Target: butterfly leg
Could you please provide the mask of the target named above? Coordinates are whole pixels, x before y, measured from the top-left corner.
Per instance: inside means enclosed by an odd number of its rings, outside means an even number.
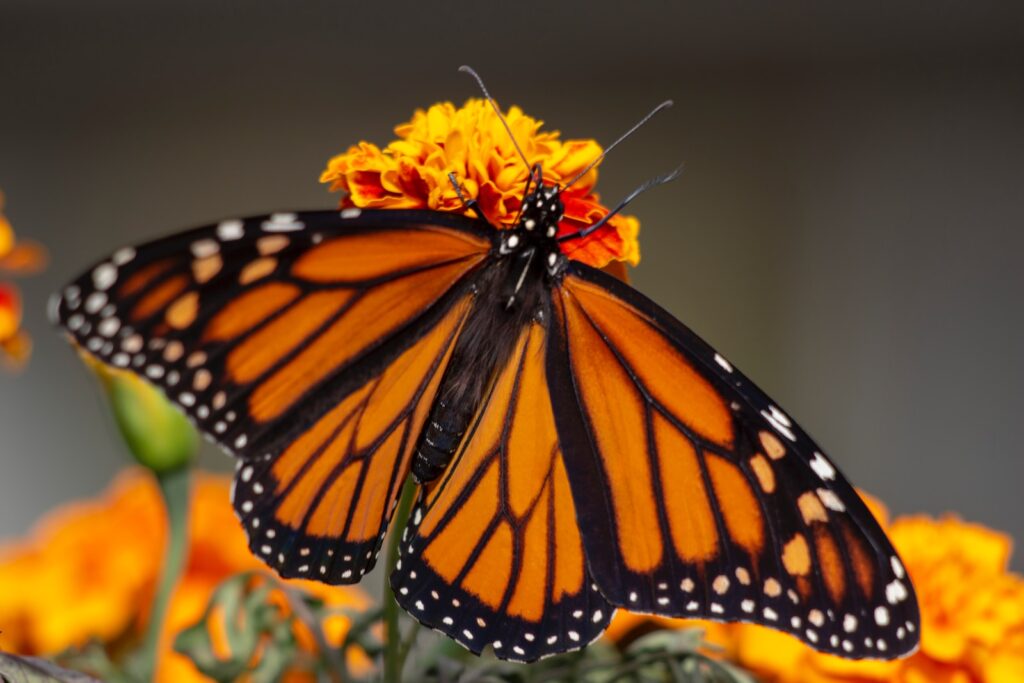
[[[459,198],[462,202],[465,209],[471,209],[480,219],[487,220],[479,207],[478,201],[474,198],[467,198],[463,192],[462,188],[456,178],[454,172],[450,172],[448,175],[450,182]]]

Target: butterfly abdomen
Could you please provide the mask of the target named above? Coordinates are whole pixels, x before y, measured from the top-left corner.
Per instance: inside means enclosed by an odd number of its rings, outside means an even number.
[[[443,400],[439,400],[433,407],[417,448],[412,467],[412,471],[417,481],[421,483],[433,481],[443,473],[464,435],[472,413],[464,410],[459,406],[450,406]]]
[[[461,443],[472,436],[472,422],[501,368],[505,367],[512,355],[519,337],[536,315],[544,298],[543,269],[530,269],[514,292],[515,306],[508,306],[509,280],[518,277],[522,264],[509,259],[500,261],[492,271],[482,275],[476,283],[473,309],[458,338],[436,399],[418,442],[412,465],[412,472],[418,483],[430,482],[441,476],[458,450]]]

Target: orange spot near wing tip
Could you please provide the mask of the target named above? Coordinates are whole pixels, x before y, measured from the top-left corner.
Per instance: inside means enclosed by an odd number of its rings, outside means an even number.
[[[136,321],[143,320],[162,311],[188,287],[189,278],[182,273],[169,278],[145,294],[134,307],[130,315],[131,319]]]
[[[759,434],[759,439],[767,455],[773,460],[778,460],[785,456],[786,452],[786,448],[778,438],[772,433],[762,430]]]
[[[277,253],[287,247],[290,242],[289,238],[284,235],[268,235],[260,238],[257,242],[257,249],[261,256],[268,256]]]
[[[805,524],[810,525],[814,522],[825,522],[829,519],[827,513],[818,495],[814,491],[809,491],[799,496],[797,500],[797,505]]]
[[[242,268],[238,280],[241,285],[246,285],[259,280],[271,274],[277,267],[278,262],[275,257],[265,256],[254,260]]]
[[[223,267],[223,260],[219,253],[197,259],[192,262],[192,268],[193,276],[197,283],[204,284],[217,275]]]
[[[776,484],[774,472],[770,463],[762,454],[755,454],[749,461],[751,468],[755,475],[762,490],[766,493],[770,494],[774,492]]]
[[[803,534],[797,533],[784,545],[783,549],[782,558],[783,566],[790,575],[795,576],[806,576],[810,571],[811,565],[810,552],[807,542]]]
[[[181,296],[177,299],[169,306],[165,315],[165,319],[168,325],[174,329],[181,330],[190,326],[196,319],[199,309],[199,295],[197,291],[191,291]]]

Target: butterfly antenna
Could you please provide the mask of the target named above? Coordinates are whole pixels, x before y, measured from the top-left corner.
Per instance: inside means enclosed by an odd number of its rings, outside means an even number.
[[[520,147],[512,131],[510,126],[501,112],[495,101],[491,96],[482,79],[476,71],[467,65],[463,65],[459,67],[459,71],[466,73],[473,77],[477,82],[484,96],[493,108],[499,119],[508,133],[513,145],[526,166],[529,171],[531,166],[526,156]]]
[[[666,100],[657,106],[616,140],[604,149],[601,154],[568,182],[564,187],[564,190],[572,186],[582,177],[602,161],[609,152],[643,126],[658,113],[672,106],[673,100]]]
[[[558,242],[585,237],[600,228],[638,196],[648,190],[676,179],[682,172],[683,166],[681,165],[672,171],[647,181],[635,189],[628,195],[611,211],[596,223],[580,231],[559,237]]]

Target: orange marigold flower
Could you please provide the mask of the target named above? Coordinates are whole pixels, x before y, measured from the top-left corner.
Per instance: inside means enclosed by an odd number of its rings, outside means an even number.
[[[0,364],[16,370],[23,367],[31,353],[31,339],[21,328],[22,310],[19,292],[13,285],[0,281]],[[12,227],[2,212],[4,201],[3,194],[0,192],[0,273],[25,274],[37,271],[45,263],[45,252],[39,245],[16,240]]]
[[[1012,542],[1005,534],[948,515],[938,519],[922,516],[896,518],[887,531],[915,586],[921,610],[921,647],[917,653],[900,661],[852,661],[814,651],[791,636],[756,625],[709,625],[710,640],[722,647],[726,656],[766,680],[784,683],[861,683],[871,681],[894,681],[904,683],[1007,683],[1024,681],[1024,577],[1007,571]],[[617,619],[609,630],[613,638],[624,635],[621,629],[641,629],[640,617],[631,617],[622,627]],[[881,521],[885,519],[884,507],[868,499],[869,505]],[[701,622],[679,622],[685,626],[707,625]]]
[[[20,654],[49,655],[94,639],[107,643],[138,631],[145,623],[144,607],[150,604],[160,571],[167,531],[161,496],[152,477],[138,469],[121,474],[107,492],[95,500],[69,504],[51,513],[38,524],[30,538],[0,548],[0,649]],[[206,681],[187,659],[171,651],[172,636],[199,620],[215,588],[226,578],[242,571],[264,568],[251,554],[229,503],[230,477],[199,473],[194,484],[190,515],[188,559],[168,610],[157,680],[171,682]],[[336,606],[363,609],[369,605],[369,599],[357,588],[337,588],[311,582],[290,582]],[[339,644],[347,630],[347,621],[339,627],[337,616],[324,628],[331,642]]]
[[[488,222],[500,227],[510,227],[517,216],[529,173],[502,124],[488,101],[470,98],[461,109],[450,103],[435,104],[425,111],[417,110],[410,121],[394,128],[398,138],[383,149],[364,141],[330,160],[320,179],[332,189],[346,192],[342,207],[428,209],[461,213],[464,207],[447,175],[453,172],[468,196],[476,198]],[[541,131],[543,122],[524,114],[518,107],[511,107],[505,117],[530,164],[540,163],[547,183],[565,184],[601,154],[602,149],[595,140],[561,140],[558,131]],[[639,261],[638,219],[619,214],[588,237],[563,243],[565,255],[599,268],[618,260],[635,266]],[[608,213],[593,189],[599,175],[595,167],[561,193],[566,212],[558,234],[569,234],[594,223]]]

